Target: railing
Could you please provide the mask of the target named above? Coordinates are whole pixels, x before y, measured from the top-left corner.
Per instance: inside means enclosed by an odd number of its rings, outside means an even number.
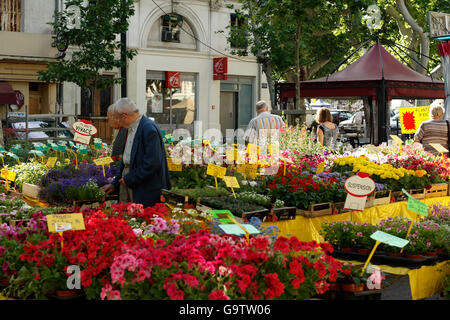
[[[24,128],[13,128],[15,132],[25,132],[25,139],[10,139],[10,141],[24,141],[27,143],[30,141],[61,140],[72,140],[72,137],[59,137],[57,133],[55,137],[35,138],[29,138],[28,136],[30,132],[54,132],[71,131],[71,128],[64,128],[58,127],[58,120],[67,117],[73,117],[77,121],[78,117],[77,115],[67,114],[28,114],[28,107],[26,104],[23,116],[18,116],[16,112],[12,115],[8,112],[6,116],[6,128],[11,127],[13,122],[9,120],[22,120],[25,124]],[[39,121],[39,119],[49,119],[49,118],[53,120],[54,126],[47,127],[33,128],[29,128],[29,122],[34,120],[35,121]]]
[[[21,0],[0,0],[0,31],[8,31],[21,32],[21,23],[22,15]]]

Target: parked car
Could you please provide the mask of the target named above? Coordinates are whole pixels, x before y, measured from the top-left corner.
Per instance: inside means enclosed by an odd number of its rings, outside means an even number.
[[[45,128],[66,128],[66,130],[58,131],[31,131],[27,134],[29,139],[50,139],[58,137],[65,138],[69,138],[73,139],[74,134],[70,130],[68,127],[58,120],[56,127],[55,126],[55,119],[46,118],[37,120],[28,121],[28,129]],[[8,127],[15,129],[26,129],[26,124],[24,119],[16,118],[8,119]],[[15,137],[20,140],[25,140],[25,132],[21,131],[19,132],[15,131]]]
[[[343,121],[350,119],[352,117],[352,113],[350,111],[344,110],[331,110],[331,114],[333,118],[333,123],[336,123],[334,124],[339,125],[340,122]]]
[[[392,112],[391,114],[390,123],[391,133],[394,134],[399,135],[401,132],[401,127],[399,113],[397,108],[396,112]]]

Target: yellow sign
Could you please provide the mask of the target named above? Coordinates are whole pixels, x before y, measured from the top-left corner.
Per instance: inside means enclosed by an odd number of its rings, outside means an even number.
[[[103,158],[94,159],[94,163],[99,166],[109,165],[110,163],[114,162],[112,158],[110,157],[101,157]]]
[[[399,145],[403,144],[403,142],[398,136],[394,135],[390,135],[391,139],[397,143]]]
[[[450,151],[446,149],[446,148],[439,144],[434,143],[430,143],[431,148],[432,147],[440,153],[446,153]]]
[[[232,188],[240,188],[239,184],[236,178],[237,177],[228,176],[224,176],[223,179],[227,187]]]
[[[47,160],[47,166],[50,166],[48,167],[53,168],[55,166],[57,159],[57,157],[49,157]]]
[[[222,178],[226,175],[226,168],[213,164],[208,164],[207,169],[207,174],[215,177]]]
[[[172,160],[172,158],[167,158],[167,162],[169,171],[182,171],[182,166],[181,162],[180,164],[175,164]],[[177,160],[179,160],[178,158]]]
[[[55,233],[56,232],[61,232],[71,230],[85,230],[85,226],[82,214],[80,213],[73,213],[71,214],[61,214],[47,215],[47,224],[49,232]]]
[[[324,162],[320,162],[322,163],[319,163],[316,170],[316,174],[318,174],[324,172],[325,167],[325,163]]]
[[[295,163],[291,160],[282,156],[279,157],[280,160],[285,162],[288,163],[292,164]]]
[[[421,123],[430,119],[429,116],[430,106],[423,106],[421,107],[399,108],[399,121],[401,126],[401,130],[402,134],[411,134],[415,133],[418,129]]]
[[[15,181],[16,176],[16,172],[7,170],[8,169],[1,169],[1,178],[2,178],[9,181]]]

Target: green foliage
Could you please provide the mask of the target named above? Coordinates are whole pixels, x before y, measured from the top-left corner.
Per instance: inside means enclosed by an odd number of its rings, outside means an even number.
[[[259,205],[270,208],[272,206],[271,203],[271,198],[268,196],[262,195],[255,192],[241,192],[236,195],[238,199],[254,204]]]
[[[47,70],[39,71],[39,79],[48,82],[72,82],[83,88],[91,87],[104,88],[120,82],[126,79],[99,76],[99,70],[109,71],[127,65],[117,57],[117,52],[120,48],[120,41],[117,36],[121,33],[128,30],[129,23],[128,18],[134,14],[133,0],[105,0],[89,1],[87,5],[83,6],[83,0],[72,0],[64,2],[66,7],[74,6],[80,7],[80,29],[71,29],[66,25],[72,15],[66,10],[54,13],[55,22],[48,23],[53,27],[54,32],[64,41],[68,41],[69,45],[73,47],[72,59],[61,59],[47,64]],[[137,54],[136,50],[126,50],[126,58],[131,59]]]
[[[223,196],[228,195],[231,193],[229,191],[224,188],[217,188],[219,189],[208,187],[202,187],[204,188],[184,189],[179,189],[175,188],[171,191],[185,195],[194,200],[196,200],[201,197],[208,197]]]
[[[215,209],[224,210],[229,210],[232,214],[240,217],[244,212],[249,212],[256,211],[265,210],[265,208],[261,206],[249,203],[240,199],[235,199],[231,196],[221,196],[217,197],[207,197],[201,198],[201,204],[211,207]]]

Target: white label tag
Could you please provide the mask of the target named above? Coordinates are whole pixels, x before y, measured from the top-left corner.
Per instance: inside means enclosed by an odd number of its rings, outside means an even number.
[[[55,223],[55,230],[56,232],[60,232],[67,231],[72,229],[72,225],[69,223]]]

